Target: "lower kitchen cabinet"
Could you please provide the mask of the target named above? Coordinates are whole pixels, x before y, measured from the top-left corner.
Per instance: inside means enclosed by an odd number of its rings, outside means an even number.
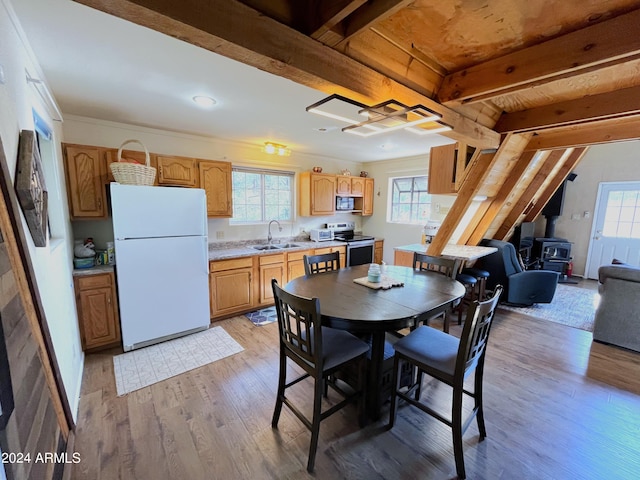
[[[254,304],[254,298],[252,285],[253,257],[244,257],[235,259],[211,261],[209,278],[211,317],[216,318],[235,313],[250,311]]]
[[[303,257],[312,253],[312,251],[307,250],[305,251],[296,251],[287,253],[287,282],[288,282],[294,279],[305,275],[304,264]]]
[[[374,247],[374,263],[381,264],[383,260],[383,254],[384,240],[375,240]]]
[[[284,253],[279,253],[281,254],[262,256],[258,257],[259,263],[260,287],[259,303],[262,305],[265,304],[273,304],[274,302],[273,291],[271,283],[272,278],[276,279],[280,286],[283,286],[285,277],[284,273]]]
[[[346,267],[346,246],[340,246],[338,247],[330,247],[318,248],[314,250],[313,255],[317,255],[329,253],[338,252],[339,254],[340,264],[341,268]],[[304,275],[304,270],[303,273]]]
[[[112,271],[103,273],[75,276],[74,281],[80,331],[83,350],[96,350],[116,346],[121,343],[121,334],[114,274]]]

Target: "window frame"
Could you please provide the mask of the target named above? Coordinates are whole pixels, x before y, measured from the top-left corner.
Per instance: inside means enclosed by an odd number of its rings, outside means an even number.
[[[433,201],[433,195],[428,192],[428,175],[424,174],[417,174],[415,175],[409,175],[389,177],[389,194],[387,214],[387,222],[390,223],[406,225],[424,225],[430,218],[432,213],[431,208]],[[406,180],[411,178],[411,188],[410,192],[399,192],[402,193],[410,193],[411,197],[411,207],[410,218],[414,218],[413,211],[414,208],[419,208],[420,205],[428,205],[428,210],[423,218],[418,218],[419,214],[416,215],[416,220],[412,221],[407,221],[399,219],[394,219],[394,210],[396,203],[394,200],[397,182],[399,180]],[[415,190],[416,183],[416,179],[424,179],[426,186],[426,190]],[[426,194],[428,197],[428,202],[420,202],[419,199],[420,194]]]
[[[229,219],[229,226],[241,226],[265,224],[271,220],[275,219],[284,224],[289,224],[295,221],[295,171],[238,166],[232,166],[232,197],[234,197],[234,184],[233,177],[235,172],[239,172],[260,175],[260,212],[261,220],[239,220],[234,217],[236,205],[237,202],[234,200],[233,205],[234,211]],[[265,175],[289,177],[290,185],[289,194],[290,198],[290,202],[288,206],[290,210],[290,218],[281,220],[279,216],[274,218],[268,217],[266,213],[267,205],[265,202]]]

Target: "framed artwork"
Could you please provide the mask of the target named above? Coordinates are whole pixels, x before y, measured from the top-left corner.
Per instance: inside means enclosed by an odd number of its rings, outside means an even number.
[[[15,187],[19,203],[24,213],[27,224],[36,247],[46,247],[48,196],[42,171],[42,165],[35,131],[29,130],[22,130],[20,136],[15,183]]]

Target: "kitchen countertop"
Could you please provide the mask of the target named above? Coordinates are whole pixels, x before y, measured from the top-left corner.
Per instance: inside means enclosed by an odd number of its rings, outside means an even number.
[[[74,267],[72,274],[74,276],[84,276],[95,275],[105,273],[114,272],[114,265],[99,265],[94,267],[86,268],[79,269]]]
[[[479,258],[490,254],[498,250],[497,248],[491,247],[464,245],[448,244],[443,249],[441,256],[458,259],[462,259],[466,261],[475,260]],[[394,247],[394,250],[408,251],[411,252],[426,253],[428,246],[421,244],[412,244],[403,246]]]
[[[235,242],[213,243],[209,244],[209,259],[210,261],[259,255],[272,255],[287,252],[341,246],[347,246],[346,242],[338,241],[330,241],[316,242],[307,240],[303,241],[292,239],[288,240],[282,240],[280,244],[291,243],[298,245],[298,247],[275,250],[270,250],[262,251],[251,248],[252,245],[262,245],[267,244],[263,241]],[[279,244],[273,241],[274,246]]]

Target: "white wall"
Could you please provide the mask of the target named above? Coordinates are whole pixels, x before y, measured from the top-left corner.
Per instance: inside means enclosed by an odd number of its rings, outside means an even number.
[[[15,178],[19,133],[23,129],[34,129],[32,107],[52,126],[54,138],[53,147],[43,161],[52,162],[47,166],[54,174],[47,177],[53,181],[46,185],[49,192],[49,212],[58,221],[57,238],[53,241],[48,241],[45,247],[35,248],[23,215],[21,219],[36,277],[37,282],[61,375],[74,418],[77,412],[84,357],[81,348],[72,278],[71,234],[59,143],[62,129],[59,122],[51,120],[55,113],[32,86],[26,82],[25,69],[34,77],[45,80],[11,8],[7,0],[0,0],[0,62],[5,74],[5,83],[0,85],[0,132],[10,173]]]
[[[235,166],[263,167],[297,172],[308,171],[314,166],[323,167],[323,173],[338,173],[345,168],[355,173],[361,170],[361,163],[302,154],[294,151],[289,157],[279,157],[265,154],[258,145],[234,143],[218,139],[135,126],[82,117],[67,115],[63,126],[65,142],[114,148],[118,148],[124,140],[132,138],[142,141],[150,152],[215,160],[229,161]],[[229,219],[209,219],[209,243],[259,239],[267,239],[267,223],[244,226],[230,225]],[[283,231],[272,229],[273,238],[297,236],[302,230],[307,232],[312,228],[321,228],[326,222],[354,221],[358,230],[361,225],[361,216],[343,213],[328,217],[296,217],[293,222],[286,224],[282,221]],[[110,221],[79,221],[73,222],[74,235],[78,238],[93,237],[98,248],[104,248],[104,242],[114,239]],[[218,239],[218,232],[222,232],[223,238]]]
[[[603,182],[626,181],[640,181],[640,141],[630,141],[591,146],[584,157],[574,171],[578,175],[573,182],[567,182],[562,215],[557,219],[555,237],[566,238],[573,243],[572,252],[575,274],[584,275],[587,256],[596,204],[596,199],[599,183]],[[537,227],[536,232],[544,231],[543,227],[545,220],[543,216],[536,221]],[[575,215],[579,215],[580,219],[571,219]],[[586,218],[584,212],[590,212]]]

